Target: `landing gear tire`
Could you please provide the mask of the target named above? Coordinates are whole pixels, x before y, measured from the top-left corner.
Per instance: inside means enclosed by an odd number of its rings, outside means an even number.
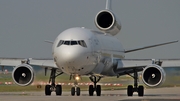
[[[133,94],[133,86],[131,85],[129,85],[127,89],[127,94],[128,96],[132,96]]]
[[[128,73],[126,73],[134,79],[134,87],[131,85],[128,86],[127,91],[127,95],[129,96],[133,96],[133,92],[137,92],[139,97],[140,95],[141,97],[144,96],[144,87],[142,86],[138,86],[138,73],[136,69],[134,69],[134,76]]]
[[[94,83],[94,85],[90,85],[89,88],[89,96],[93,96],[93,92],[96,91],[96,94],[97,96],[101,96],[101,86],[100,85],[96,85],[101,79],[101,77],[100,76],[96,76],[92,75],[88,78]]]
[[[93,85],[89,85],[89,96],[93,96],[93,94],[94,90]]]
[[[56,85],[56,95],[57,95],[61,96],[62,92],[62,86],[60,85]]]
[[[80,87],[75,87],[77,88],[73,87],[71,89],[71,95],[74,96],[76,92],[77,97],[78,96],[80,96]]]
[[[71,90],[71,95],[74,96],[75,94],[75,87],[72,87]]]
[[[51,83],[51,85],[46,85],[45,88],[45,95],[50,96],[51,94],[51,92],[55,91],[56,93],[56,95],[61,95],[62,93],[62,86],[60,85],[56,85],[55,82],[56,77],[62,74],[63,74],[63,72],[57,73],[56,70],[58,69],[53,69],[55,68],[51,69],[51,75],[50,73],[49,83]],[[47,70],[48,69],[45,69],[45,75]]]
[[[132,84],[131,86],[130,84],[127,89],[127,95],[129,96],[133,96],[133,92],[138,92],[138,96],[142,96],[140,97],[144,96],[144,87],[142,86],[137,87],[139,88],[133,88]]]
[[[46,85],[45,88],[45,95],[51,95],[51,91],[50,88],[51,90],[51,85]]]
[[[97,96],[101,96],[101,85],[97,85],[96,90],[96,92]]]
[[[139,86],[138,91],[138,96],[141,96],[141,98],[144,94],[144,87],[143,86]]]
[[[76,90],[76,95],[79,96],[80,96],[80,87],[77,87]]]

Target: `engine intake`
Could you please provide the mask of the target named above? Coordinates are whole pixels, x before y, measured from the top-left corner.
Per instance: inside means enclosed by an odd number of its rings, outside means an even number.
[[[34,71],[32,67],[30,65],[26,64],[22,64],[20,65],[15,67],[13,71],[12,72],[12,77],[15,83],[20,86],[27,86],[31,84],[34,80]]]
[[[166,74],[163,68],[155,64],[151,64],[153,65],[149,65],[146,67],[145,68],[142,73],[142,80],[147,86],[151,87],[155,87],[161,85],[165,80]]]
[[[95,20],[95,24],[98,29],[106,33],[110,33],[112,35],[116,35],[121,29],[121,23],[117,21],[116,17],[115,16],[111,11],[107,10],[103,10],[101,11],[96,15]]]

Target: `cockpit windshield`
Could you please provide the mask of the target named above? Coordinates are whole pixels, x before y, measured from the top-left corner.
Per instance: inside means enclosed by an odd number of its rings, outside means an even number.
[[[69,45],[70,43],[70,41],[64,41],[65,46],[66,45]]]
[[[87,47],[87,46],[84,40],[60,40],[58,44],[57,43],[57,47],[58,47],[62,45],[79,45],[83,47]]]
[[[77,41],[71,41],[71,45],[77,45]]]

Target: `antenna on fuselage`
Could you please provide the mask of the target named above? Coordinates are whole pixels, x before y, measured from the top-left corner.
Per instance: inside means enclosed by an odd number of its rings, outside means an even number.
[[[106,0],[106,8],[107,10],[111,10],[111,0]]]

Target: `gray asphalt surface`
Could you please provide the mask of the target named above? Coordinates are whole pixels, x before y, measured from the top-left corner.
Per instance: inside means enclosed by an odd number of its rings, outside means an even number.
[[[172,87],[170,88],[161,88],[145,89],[145,94],[143,97],[139,97],[135,92],[133,97],[128,97],[126,94],[126,90],[105,91],[102,91],[102,96],[98,97],[99,96],[88,96],[88,92],[87,91],[83,91],[81,92],[81,96],[72,96],[71,97],[70,92],[63,92],[62,96],[56,96],[53,92],[51,96],[46,96],[45,97],[44,92],[1,92],[0,95],[0,101],[180,101],[180,87]]]

